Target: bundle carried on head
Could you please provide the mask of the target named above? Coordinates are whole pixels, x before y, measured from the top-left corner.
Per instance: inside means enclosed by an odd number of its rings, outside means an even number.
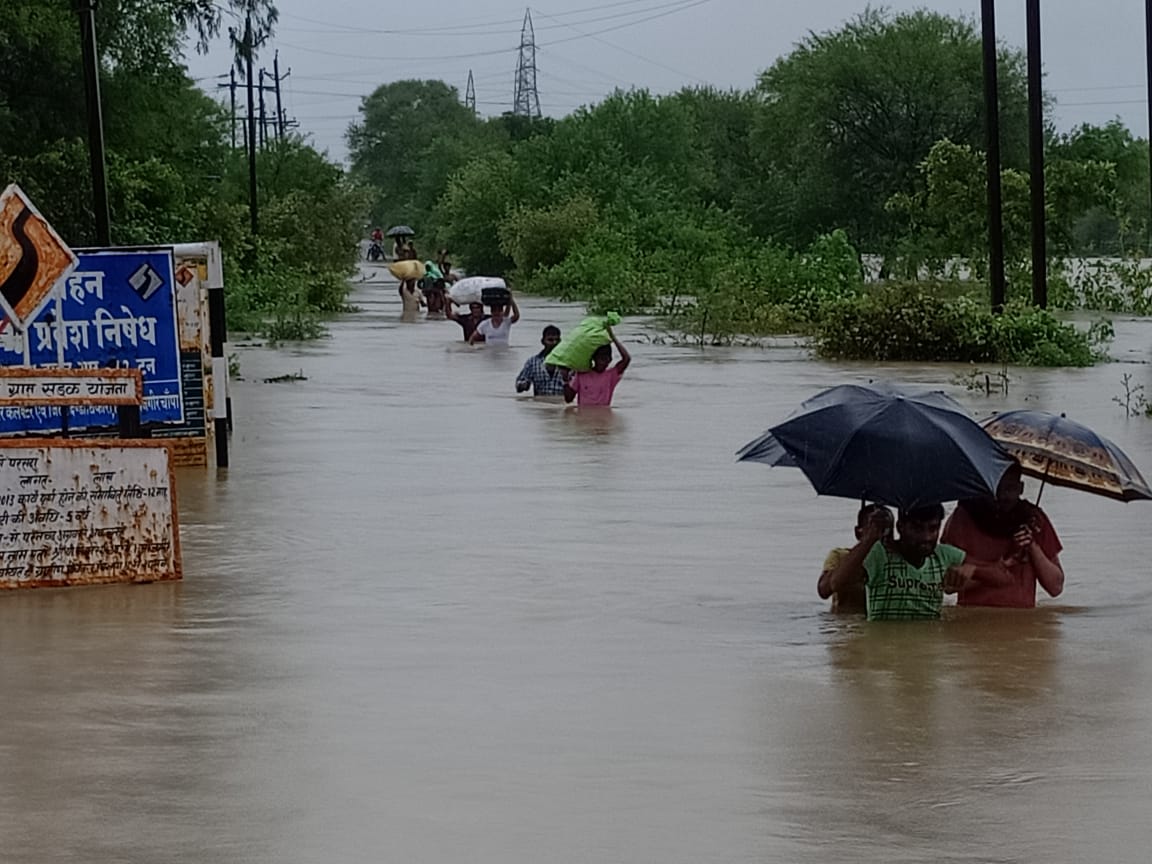
[[[388,265],[389,272],[397,279],[403,281],[423,278],[426,272],[425,263],[417,260],[399,260],[393,262]]]
[[[474,276],[457,280],[449,290],[449,295],[453,301],[460,305],[465,305],[477,302],[489,302],[483,299],[485,290],[498,289],[507,292],[506,280],[498,277],[480,276]]]
[[[620,323],[621,317],[618,313],[609,312],[601,316],[590,316],[569,332],[545,359],[545,364],[581,371],[590,370],[592,356],[598,348],[611,342],[611,338],[606,328]]]

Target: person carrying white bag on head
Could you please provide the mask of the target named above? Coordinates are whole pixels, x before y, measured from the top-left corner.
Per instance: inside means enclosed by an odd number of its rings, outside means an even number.
[[[509,309],[501,302],[492,302],[490,317],[480,323],[469,338],[469,344],[473,345],[482,340],[487,344],[508,347],[511,327],[520,320],[520,313],[515,300],[510,291],[505,289],[511,314],[507,314]]]

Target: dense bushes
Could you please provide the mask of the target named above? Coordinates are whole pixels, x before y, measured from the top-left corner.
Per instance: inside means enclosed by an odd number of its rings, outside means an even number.
[[[852,360],[991,362],[1047,366],[1089,366],[1098,359],[1092,336],[1058,320],[1052,313],[1031,307],[1011,305],[1000,315],[994,315],[986,305],[966,296],[947,298],[932,294],[920,285],[892,285],[830,302],[816,316],[812,330],[813,346],[821,356]]]

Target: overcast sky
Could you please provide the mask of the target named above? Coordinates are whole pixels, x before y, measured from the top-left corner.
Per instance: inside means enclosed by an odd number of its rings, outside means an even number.
[[[281,72],[291,71],[282,88],[287,112],[318,145],[340,160],[347,156],[342,133],[357,116],[360,98],[381,83],[404,78],[440,78],[464,91],[469,69],[473,72],[479,111],[493,116],[511,108],[521,24],[526,8],[522,0],[428,0],[407,4],[343,0],[276,0],[282,17],[259,62],[271,68],[274,49],[279,49]],[[543,113],[558,117],[617,88],[643,87],[659,94],[698,84],[748,89],[759,73],[811,31],[830,30],[865,8],[866,0],[549,0],[531,7],[537,43],[538,86]],[[1139,136],[1147,135],[1143,3],[1133,0],[1045,0],[1043,6],[1046,85],[1058,103],[1053,119],[1061,130],[1083,122],[1101,123],[1119,115]],[[190,72],[210,92],[230,63],[225,45],[217,43],[207,55],[189,55]],[[1025,36],[1025,0],[998,0],[1000,40],[1022,47]],[[881,4],[895,10],[922,8],[977,16],[980,0],[899,1]]]

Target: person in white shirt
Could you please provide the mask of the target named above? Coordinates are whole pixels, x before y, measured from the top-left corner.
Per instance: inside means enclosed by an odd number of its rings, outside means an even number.
[[[469,344],[475,344],[482,339],[487,345],[495,345],[508,346],[511,326],[519,321],[520,315],[515,299],[510,295],[510,316],[503,305],[492,305],[490,317],[479,324],[469,338]]]

